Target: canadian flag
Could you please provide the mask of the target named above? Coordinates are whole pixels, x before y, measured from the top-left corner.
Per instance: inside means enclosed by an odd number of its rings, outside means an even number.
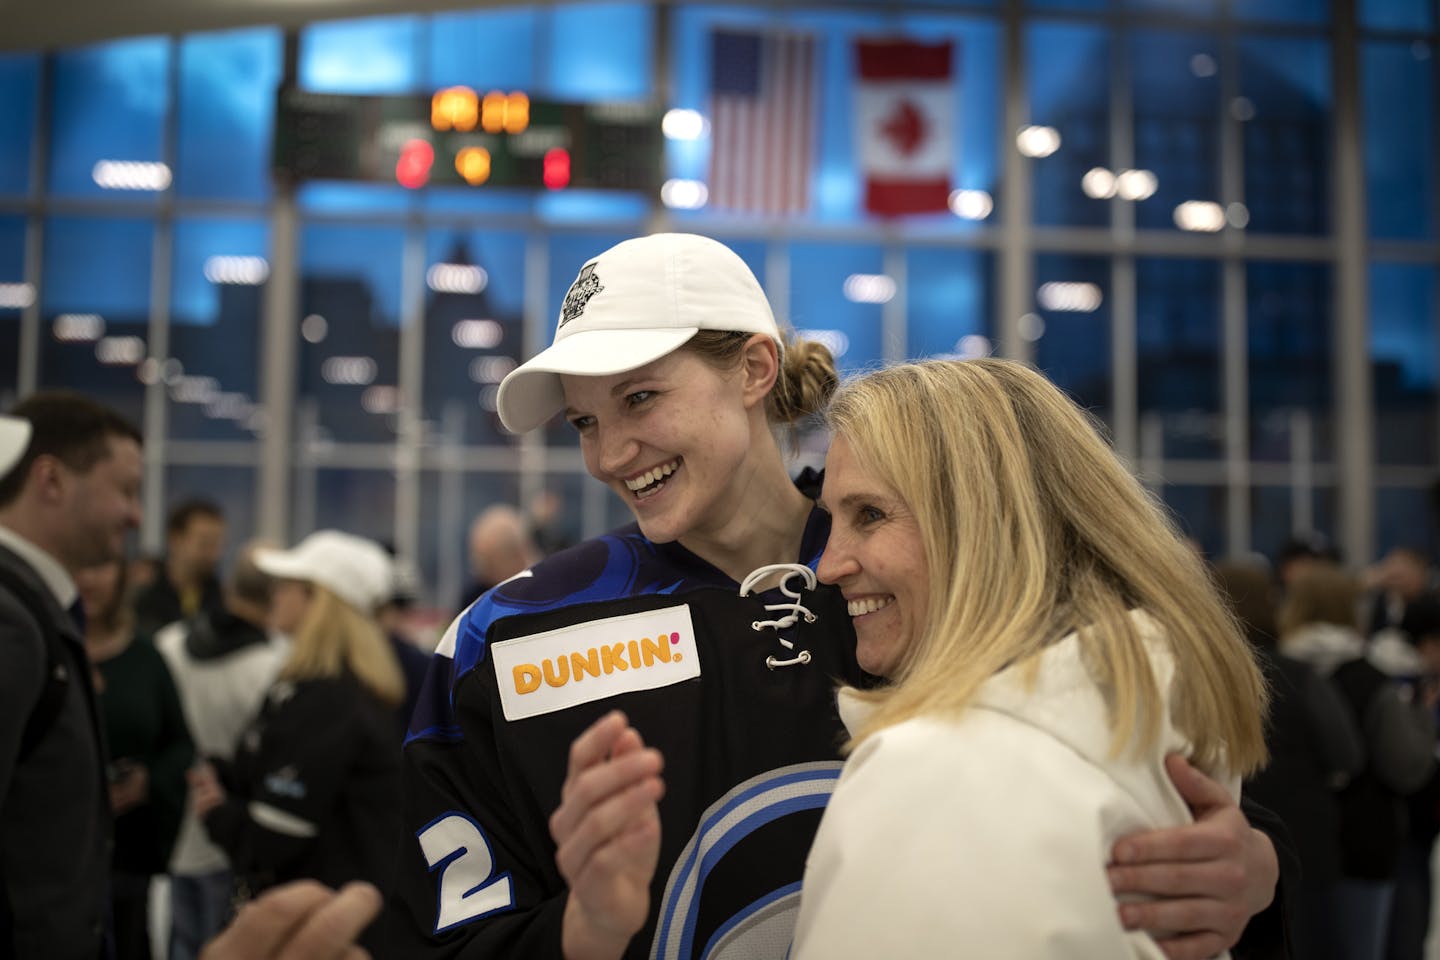
[[[868,211],[886,216],[947,210],[953,154],[952,42],[928,44],[899,40],[857,40],[857,126],[861,169],[866,181],[865,206]]]

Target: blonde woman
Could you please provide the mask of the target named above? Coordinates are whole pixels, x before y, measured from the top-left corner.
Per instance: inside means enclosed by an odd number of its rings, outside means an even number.
[[[801,960],[956,956],[1044,958],[1204,956],[1164,936],[1126,928],[1114,907],[1106,865],[1114,842],[1129,833],[1189,824],[1193,816],[1167,773],[1166,756],[1177,751],[1236,795],[1239,777],[1263,764],[1265,688],[1250,649],[1201,564],[1078,408],[1043,377],[1020,363],[991,359],[898,366],[860,378],[839,391],[827,414],[834,431],[821,500],[834,519],[817,574],[842,590],[854,622],[860,666],[890,681],[874,691],[841,690],[841,708],[853,747],[807,862],[794,955]]]
[[[291,651],[255,722],[242,736],[233,761],[224,765],[218,781],[212,770],[192,775],[193,802],[210,835],[230,856],[243,895],[283,882],[307,877],[336,888],[352,880],[384,881],[391,866],[398,813],[400,759],[393,731],[393,709],[404,696],[403,678],[395,656],[370,611],[386,585],[382,572],[389,568],[379,544],[336,531],[318,531],[290,550],[256,549],[254,565],[276,579],[271,598],[272,627],[293,637]]]

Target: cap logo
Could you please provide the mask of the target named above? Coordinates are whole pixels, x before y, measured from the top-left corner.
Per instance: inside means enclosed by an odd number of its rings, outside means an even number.
[[[582,314],[590,299],[604,289],[595,273],[595,263],[588,263],[583,268],[569,289],[563,301],[559,326],[561,327]]]

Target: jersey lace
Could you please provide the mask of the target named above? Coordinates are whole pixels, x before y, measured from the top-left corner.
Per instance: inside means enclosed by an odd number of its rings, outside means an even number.
[[[775,575],[781,575],[779,590],[785,596],[790,598],[789,602],[764,605],[767,612],[785,611],[784,615],[776,619],[753,621],[751,627],[757,632],[766,629],[783,630],[794,626],[802,617],[806,623],[814,623],[817,618],[801,601],[803,593],[791,587],[791,582],[796,575],[804,579],[805,589],[814,590],[817,585],[816,575],[808,566],[794,563],[781,563],[761,566],[747,575],[740,585],[739,596],[745,597],[760,583]],[[777,640],[792,656],[782,659],[772,654],[766,657],[766,666],[771,669],[811,663],[812,656],[808,650],[795,651],[795,643],[777,634]]]

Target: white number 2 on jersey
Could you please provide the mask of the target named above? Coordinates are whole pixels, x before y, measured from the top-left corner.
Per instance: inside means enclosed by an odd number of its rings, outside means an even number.
[[[488,842],[475,822],[463,814],[451,813],[442,816],[418,832],[417,837],[431,872],[440,869],[436,933],[512,906],[514,902],[512,881],[508,873],[491,879],[495,864]]]

